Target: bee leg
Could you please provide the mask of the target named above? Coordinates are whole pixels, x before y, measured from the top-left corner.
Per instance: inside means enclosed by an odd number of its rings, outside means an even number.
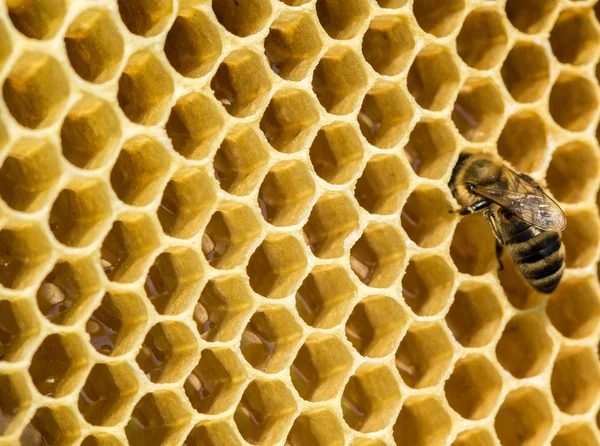
[[[492,213],[489,210],[485,212],[485,215],[488,220],[493,233],[495,238],[495,250],[497,261],[499,266],[498,270],[500,271],[504,269],[503,263],[501,258],[503,251],[503,242],[495,220]]]
[[[495,251],[498,264],[498,271],[502,271],[504,268],[501,258],[503,251],[503,245],[496,239]]]
[[[485,208],[491,205],[491,202],[487,200],[482,200],[477,202],[472,205],[456,210],[451,210],[450,213],[458,213],[463,216],[467,215]]]

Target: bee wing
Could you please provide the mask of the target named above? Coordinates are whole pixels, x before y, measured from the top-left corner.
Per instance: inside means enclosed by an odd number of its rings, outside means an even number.
[[[507,180],[496,187],[475,186],[473,191],[510,211],[523,220],[544,230],[561,231],[566,227],[566,219],[562,210],[556,202],[545,193],[537,183],[525,176],[521,176],[506,167],[507,174],[503,177]]]

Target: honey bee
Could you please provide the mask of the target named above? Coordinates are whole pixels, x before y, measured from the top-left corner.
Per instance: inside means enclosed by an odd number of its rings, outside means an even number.
[[[463,153],[454,168],[449,184],[453,194],[461,208],[449,211],[465,215],[482,210],[490,225],[496,240],[496,254],[500,271],[503,267],[501,260],[502,251],[505,246],[520,273],[534,289],[544,293],[550,293],[556,289],[563,275],[565,253],[560,234],[566,226],[566,218],[558,204],[546,194],[543,188],[526,174],[518,173],[507,167],[501,159],[493,155]]]

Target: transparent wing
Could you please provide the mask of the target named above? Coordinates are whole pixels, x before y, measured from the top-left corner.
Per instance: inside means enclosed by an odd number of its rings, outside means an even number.
[[[492,187],[475,186],[473,191],[478,194],[507,209],[525,221],[544,230],[561,231],[566,227],[566,219],[562,210],[556,202],[546,194],[540,186],[528,177],[520,175],[505,167],[506,174],[501,182]]]

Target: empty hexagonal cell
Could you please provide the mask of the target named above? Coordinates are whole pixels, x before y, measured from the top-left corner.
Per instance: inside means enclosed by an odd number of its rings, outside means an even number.
[[[443,37],[453,32],[460,22],[462,18],[465,5],[464,0],[450,0],[441,5],[434,0],[415,0],[413,6],[413,13],[420,27],[425,31],[437,37]]]
[[[404,149],[413,170],[419,176],[432,179],[439,179],[448,171],[454,157],[454,153],[456,149],[456,142],[451,130],[444,120],[423,119],[416,125],[411,134],[408,142]]]
[[[158,247],[158,235],[152,221],[149,216],[142,214],[128,214],[114,222],[112,227],[103,242],[101,249],[101,265],[109,280],[124,283],[134,282],[143,272],[148,263],[151,252]]]
[[[194,78],[206,75],[212,68],[221,54],[222,50],[222,44],[218,29],[202,11],[194,8],[185,8],[180,10],[166,37],[164,51],[167,58],[173,67],[183,76]]]
[[[39,322],[35,316],[35,311],[31,303],[26,300],[18,300],[13,302],[6,300],[0,300],[0,361],[18,361],[23,360],[24,356],[29,354],[32,345],[36,340],[37,335],[39,332]]]
[[[299,81],[307,75],[322,47],[322,43],[318,29],[312,19],[304,13],[284,12],[271,24],[269,33],[264,42],[265,52],[272,70],[281,77],[288,80]]]
[[[33,356],[29,369],[29,373],[36,388],[43,395],[53,397],[60,397],[70,394],[81,382],[88,367],[88,354],[85,345],[78,335],[71,333],[66,334],[53,334],[45,338]]]
[[[469,274],[475,276],[485,274],[496,269],[495,240],[488,221],[481,214],[473,214],[465,217],[461,219],[455,229],[450,250],[451,257],[459,272]]]
[[[272,12],[271,1],[255,0],[249,0],[239,4],[236,0],[212,0],[212,9],[217,19],[223,27],[233,34],[242,37],[246,37],[256,33],[264,27]]]
[[[45,53],[33,52],[26,52],[15,62],[3,85],[3,93],[4,101],[13,118],[22,126],[33,129],[43,128],[52,124],[59,116],[69,96],[70,90],[69,80],[59,62]]]
[[[31,391],[28,387],[26,379],[21,373],[2,373],[0,376],[0,385],[2,390],[0,392],[0,415],[2,418],[2,422],[0,422],[0,435],[10,435],[18,424],[18,421],[12,421],[28,409],[32,402]]]
[[[431,186],[421,186],[412,192],[402,210],[401,217],[402,227],[410,238],[418,245],[424,248],[429,248],[437,246],[445,240],[451,230],[452,215],[447,211],[450,210],[451,206],[446,196],[442,190]]]
[[[157,446],[165,444],[176,444],[181,441],[191,417],[189,410],[177,393],[167,390],[160,390],[153,393],[149,393],[142,397],[136,405],[124,430],[128,441],[131,446]]]
[[[302,333],[302,329],[293,316],[285,307],[273,306],[258,310],[251,318],[242,335],[240,345],[240,349],[245,359],[255,368],[266,373],[277,373],[289,365],[298,346]]]
[[[600,295],[595,284],[596,279],[591,277],[583,278],[574,278],[563,279],[559,286],[549,299],[546,308],[547,314],[553,326],[562,334],[567,337],[577,339],[588,336],[594,332],[600,319]]]
[[[546,26],[549,21],[556,6],[558,0],[507,0],[506,7],[506,13],[508,18],[514,27],[523,32],[532,34],[542,31]]]
[[[164,252],[157,257],[148,272],[144,286],[147,297],[159,314],[174,315],[179,314],[187,310],[196,299],[203,283],[203,275],[199,254],[193,249],[181,247],[174,247]]]
[[[177,381],[188,373],[193,366],[196,358],[197,342],[192,332],[188,326],[180,322],[174,321],[167,321],[156,324],[152,327],[145,338],[137,356],[136,360],[140,368],[153,383],[168,383]]]
[[[317,16],[321,25],[332,38],[345,40],[355,37],[362,27],[370,12],[369,2],[365,0],[353,0],[349,1],[341,0],[317,0],[316,5]]]
[[[462,282],[456,294],[451,307],[446,317],[446,321],[456,340],[466,347],[478,347],[486,345],[495,337],[501,321],[503,312],[502,307],[495,292],[488,285],[474,282]]]
[[[290,391],[281,380],[254,380],[248,385],[234,414],[234,420],[240,434],[247,443],[254,444],[274,444],[283,439],[282,437],[288,432],[291,426],[293,417],[297,409],[296,403]]]
[[[138,135],[126,141],[121,150],[115,164],[112,169],[110,177],[112,188],[120,199],[127,204],[137,206],[144,206],[150,203],[164,188],[164,180],[171,163],[171,157],[163,145],[153,138],[145,135]]]
[[[414,396],[405,401],[393,429],[394,440],[398,446],[440,446],[446,444],[447,438],[450,432],[452,425],[452,421],[449,415],[436,397],[432,396]]]
[[[0,196],[6,204],[17,211],[28,212],[38,211],[46,202],[52,192],[60,177],[60,161],[55,147],[45,140],[21,139],[12,149],[4,160],[0,170]]]
[[[594,432],[594,429],[587,424],[583,423],[574,423],[565,425],[561,428],[552,441],[551,446],[593,446],[599,443]]]
[[[253,51],[247,50],[237,50],[228,55],[221,64],[211,82],[211,87],[215,96],[230,114],[236,117],[246,117],[257,112],[263,103],[271,87],[270,78],[262,57]]]
[[[497,65],[503,58],[508,40],[507,31],[503,22],[503,16],[498,12],[488,9],[481,8],[471,11],[464,21],[462,28],[457,38],[457,53],[462,58],[465,63],[474,68],[482,70],[490,69]]]
[[[507,324],[496,346],[496,357],[503,368],[517,378],[528,378],[539,374],[546,368],[551,358],[553,343],[547,332],[545,324],[536,314],[524,314],[513,317]]]
[[[367,92],[357,118],[361,131],[368,142],[379,148],[392,148],[400,141],[406,132],[414,113],[405,93],[394,83],[380,81]]]
[[[404,382],[411,387],[417,389],[430,387],[438,384],[446,372],[452,360],[453,354],[453,348],[452,343],[441,326],[436,323],[417,323],[411,325],[400,344],[395,357],[395,364]]]
[[[452,119],[460,134],[467,140],[473,142],[481,142],[490,140],[496,133],[503,123],[504,105],[502,97],[497,87],[493,82],[486,78],[467,80],[460,90],[452,112]]]
[[[502,387],[502,378],[492,363],[485,356],[473,355],[461,359],[455,364],[453,372],[445,383],[444,394],[450,406],[465,419],[478,420],[486,417],[495,406]]]
[[[242,446],[242,441],[240,439],[232,419],[217,419],[203,421],[197,424],[192,430],[183,444],[183,446]]]
[[[53,406],[51,407],[42,407],[38,408],[30,422],[23,430],[20,439],[20,444],[29,445],[62,445],[77,444],[80,434],[80,420],[69,406]]]
[[[61,27],[65,16],[67,12],[67,3],[63,0],[9,0],[7,3],[8,14],[14,26],[24,35],[33,39],[44,40],[53,38]]]
[[[548,57],[546,51],[543,47],[532,42],[521,41],[516,43],[511,50],[506,58],[501,70],[501,74],[506,88],[511,95],[516,101],[524,103],[534,102],[542,98],[546,92],[548,88],[550,80],[550,70]]]
[[[198,364],[187,378],[184,384],[184,390],[192,406],[197,412],[205,414],[219,414],[229,409],[237,400],[242,389],[242,385],[246,378],[246,371],[235,353],[231,350],[223,348],[216,349],[206,349],[202,351],[200,360]]]
[[[115,363],[113,364],[96,364],[91,370],[86,381],[79,394],[78,401],[78,410],[91,425],[112,426],[122,421],[140,387],[134,369],[127,363]]]
[[[310,148],[310,159],[317,175],[326,181],[332,184],[342,184],[347,182],[352,179],[357,172],[361,165],[364,153],[363,147],[356,131],[350,124],[343,122],[335,122],[321,128],[319,131]]]
[[[364,231],[361,237],[351,249],[350,260],[351,269],[363,283],[371,287],[380,288],[385,288],[390,286],[394,283],[401,271],[405,259],[406,247],[399,232],[395,227],[382,223],[371,223]]]
[[[341,402],[343,417],[347,425],[354,430],[367,433],[381,430],[391,422],[400,405],[400,389],[394,375],[386,365],[370,364],[360,366],[350,378],[344,389]]]
[[[148,317],[146,307],[141,297],[132,292],[118,292],[114,291],[105,294],[100,305],[94,311],[85,325],[85,329],[89,336],[89,340],[93,348],[101,354],[114,357],[126,354],[138,346],[138,342],[144,337]]]
[[[254,252],[249,261],[247,269],[250,285],[255,292],[265,297],[279,299],[294,293],[306,273],[307,262],[306,255],[301,243],[294,236],[283,234],[274,234],[268,236]]]
[[[220,276],[210,280],[204,288],[194,309],[193,318],[200,335],[204,340],[222,342],[230,341],[236,338],[250,314],[253,304],[252,292],[245,280],[236,275],[230,276]]]
[[[452,446],[492,446],[496,445],[496,441],[492,434],[488,431],[482,428],[475,428],[470,430],[459,433],[456,438],[452,444]]]
[[[119,12],[123,21],[127,27],[132,33],[146,37],[153,36],[160,33],[169,20],[173,10],[172,0],[118,0]]]
[[[538,389],[531,387],[521,387],[509,393],[506,397],[495,418],[495,430],[502,446],[516,446],[525,444],[536,445],[544,445],[548,439],[553,419],[552,410],[545,395]]]
[[[422,108],[434,111],[439,111],[446,108],[455,95],[460,78],[460,74],[451,54],[446,47],[434,45],[429,45],[422,49],[417,55],[409,71],[407,80],[408,90]]]
[[[399,16],[377,16],[371,22],[368,29],[363,38],[362,49],[363,54],[368,63],[379,73],[385,75],[396,75],[406,68],[409,59],[415,47],[414,39],[406,19]]]
[[[120,106],[124,113],[132,122],[143,125],[154,125],[161,121],[174,91],[173,80],[168,72],[157,57],[149,52],[137,52],[130,57],[124,70],[119,80],[118,101]],[[149,0],[138,0],[144,2]],[[122,4],[126,0],[121,0]]]
[[[548,142],[546,127],[543,119],[534,111],[518,112],[510,117],[504,126],[497,143],[498,154],[510,163],[517,171],[530,172],[537,170],[545,158]]]
[[[124,41],[112,17],[105,11],[98,9],[89,9],[76,17],[69,27],[64,38],[67,54],[72,67],[81,78],[89,82],[102,83],[112,78],[116,73],[124,53]]]
[[[306,218],[306,212],[311,206],[315,193],[315,185],[310,172],[303,162],[295,160],[281,162],[272,167],[261,184],[258,194],[258,201],[262,214],[266,221],[276,226],[291,226]]]
[[[214,164],[215,175],[220,185],[221,189],[231,194],[241,196],[251,193],[257,186],[259,181],[263,178],[265,167],[269,160],[268,150],[253,128],[244,126],[232,128],[223,141],[214,158]]]
[[[395,155],[379,154],[372,157],[367,163],[361,177],[357,180],[354,192],[356,199],[361,206],[371,214],[396,214],[401,204],[406,198],[410,180],[410,176],[403,164],[400,158]]]
[[[570,131],[583,131],[587,129],[597,115],[598,102],[598,98],[592,82],[588,79],[578,74],[570,73],[562,73],[558,78],[552,88],[549,99],[549,110],[552,117],[557,124]]]
[[[423,255],[421,256],[415,256],[411,258],[402,281],[402,295],[404,300],[414,313],[420,316],[431,316],[440,312],[446,305],[450,297],[454,284],[454,272],[448,263],[443,257],[436,255]]]
[[[560,14],[550,34],[549,40],[554,54],[560,62],[578,65],[585,64],[595,59],[598,53],[598,46],[600,43],[600,34],[597,23],[594,18],[594,12],[590,9],[565,9]]]
[[[582,209],[578,211],[572,211],[567,214],[567,226],[562,235],[562,241],[565,247],[565,263],[567,268],[578,268],[587,266],[595,260],[598,248],[600,242],[597,230],[600,226],[600,222],[595,211]]]
[[[597,179],[600,170],[599,161],[594,149],[590,146],[581,142],[575,141],[564,145],[556,149],[552,155],[552,160],[546,173],[546,179],[548,187],[556,199],[562,202],[572,203],[585,200],[591,196],[597,187]],[[569,166],[577,166],[577,174],[573,174],[573,170],[569,170]]]
[[[314,126],[319,122],[319,114],[312,98],[304,90],[286,88],[276,92],[264,113],[260,123],[260,127],[271,146],[280,152],[291,153],[303,149],[307,137],[312,133]]]
[[[344,430],[339,421],[337,415],[330,409],[324,408],[322,409],[316,409],[302,413],[296,419],[290,431],[286,440],[286,444],[293,446],[323,446],[327,445],[336,446],[340,446],[345,444]]]
[[[183,168],[174,174],[165,187],[161,202],[157,210],[157,215],[163,231],[166,235],[183,239],[187,239],[197,234],[207,222],[216,204],[216,196],[212,179],[202,170],[193,168]]]

